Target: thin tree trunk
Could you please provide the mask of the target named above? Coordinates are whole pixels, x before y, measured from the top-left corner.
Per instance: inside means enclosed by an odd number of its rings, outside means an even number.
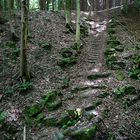
[[[18,10],[22,9],[21,8],[21,4],[20,0],[16,0],[16,5]]]
[[[21,3],[21,21],[22,25],[21,30],[21,45],[20,60],[20,75],[24,82],[25,81],[26,81],[30,79],[30,78],[27,66],[27,38],[28,28],[27,30],[28,24],[28,13],[27,6],[28,8],[27,3],[27,1],[26,0],[22,0]]]
[[[70,25],[71,21],[71,0],[66,0],[64,1],[65,9],[66,21],[66,25]]]
[[[106,16],[108,20],[109,17],[109,0],[106,0],[106,8],[107,12],[106,10]]]
[[[54,5],[54,0],[52,0],[52,10],[54,11],[55,10]]]
[[[76,28],[76,44],[79,49],[80,45],[80,0],[76,0],[77,14]]]

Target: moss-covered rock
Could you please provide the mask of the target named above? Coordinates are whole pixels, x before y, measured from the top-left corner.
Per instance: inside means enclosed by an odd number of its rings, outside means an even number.
[[[112,62],[117,61],[117,57],[116,54],[111,54],[113,55],[108,55],[106,59],[107,64],[108,62]]]
[[[124,51],[124,47],[121,45],[114,47],[115,50],[119,52],[123,52]]]
[[[98,98],[105,98],[110,95],[109,94],[108,92],[104,92],[100,94],[99,93]]]
[[[81,128],[74,130],[68,130],[65,132],[64,133],[64,134],[73,138],[77,140],[89,140],[94,139],[96,133],[97,127],[98,126],[94,125],[93,126],[86,128]]]
[[[113,47],[120,45],[121,45],[121,42],[117,40],[107,40],[107,45],[109,45]]]
[[[44,102],[45,100],[45,103],[49,102],[53,102],[57,97],[58,96],[58,92],[55,90],[51,91],[47,92],[48,93],[44,96],[43,97]]]
[[[124,80],[125,79],[125,75],[124,75],[123,71],[117,71],[116,74],[116,79],[120,81]]]
[[[39,45],[46,50],[51,50],[52,46],[50,43],[43,41],[45,42],[40,42]]]
[[[70,66],[77,63],[77,57],[71,56],[72,57],[64,58],[63,57],[59,59],[57,63],[58,63],[59,66],[63,67]]]
[[[57,122],[58,120],[54,117],[45,117],[45,125],[49,126],[47,127],[52,126],[57,126]]]
[[[73,50],[70,48],[62,48],[60,52],[60,55],[61,53],[62,57],[67,58],[72,56],[73,54]]]
[[[82,114],[75,110],[68,110],[64,112],[58,121],[58,125],[59,125],[66,128],[68,126],[70,126],[76,123],[79,118]]]
[[[50,112],[51,111],[58,109],[62,104],[62,102],[60,98],[58,98],[52,102],[48,102],[47,101],[46,106]]]
[[[94,109],[103,103],[102,102],[101,100],[96,100],[98,101],[93,102],[93,104],[86,107],[85,110],[85,111],[89,111]]]
[[[36,105],[26,107],[24,111],[25,115],[29,117],[36,117],[43,109],[45,105],[45,103],[43,100],[42,102],[35,104]]]
[[[43,97],[45,103],[45,107],[47,107],[49,111],[55,110],[59,108],[62,104],[62,102],[59,96],[60,93],[58,91],[54,90],[55,91],[51,91],[47,93],[48,94]]]
[[[114,89],[113,94],[114,92],[115,97],[122,97],[128,94],[132,95],[131,94],[133,95],[134,93],[134,95],[138,93],[137,92],[135,88],[136,87],[131,86],[127,85],[129,86],[125,86]]]
[[[101,78],[106,78],[110,76],[112,74],[110,73],[97,73],[93,75],[90,75],[86,78],[89,80],[95,80]]]
[[[116,52],[117,51],[113,48],[107,48],[104,53],[106,56],[115,54]]]

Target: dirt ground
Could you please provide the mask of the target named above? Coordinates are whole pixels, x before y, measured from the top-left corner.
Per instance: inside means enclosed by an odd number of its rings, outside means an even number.
[[[140,44],[140,36],[139,38],[140,30],[140,16],[134,12],[132,12],[126,16],[122,14],[115,16],[117,23],[119,23],[115,29],[115,35],[117,38],[124,46],[124,51],[117,53],[118,58],[121,62],[122,57],[126,56],[130,57],[132,53],[132,57],[125,60],[125,68],[121,69],[125,78],[119,81],[116,77],[118,70],[111,70],[106,64],[106,59],[104,53],[107,47],[108,31],[108,25],[110,20],[102,13],[98,15],[96,19],[86,20],[87,16],[83,11],[81,15],[81,20],[88,28],[88,35],[82,38],[83,48],[78,56],[77,64],[63,68],[58,65],[58,61],[61,56],[60,52],[62,48],[69,48],[75,43],[75,34],[68,31],[65,25],[64,13],[60,13],[39,11],[40,12],[32,12],[29,17],[29,23],[30,35],[28,45],[28,65],[33,77],[31,78],[32,88],[24,93],[20,92],[18,87],[22,83],[16,79],[16,75],[19,71],[19,56],[17,53],[20,47],[20,41],[16,42],[16,52],[14,47],[8,47],[7,42],[11,42],[10,38],[9,23],[1,24],[0,27],[0,34],[1,52],[0,61],[1,65],[0,72],[0,111],[4,111],[7,112],[6,124],[3,128],[0,124],[0,132],[1,140],[11,140],[15,139],[19,140],[23,139],[24,129],[26,126],[26,140],[54,140],[56,133],[63,131],[63,127],[49,127],[45,125],[42,125],[38,127],[30,126],[26,123],[25,118],[24,111],[27,106],[31,106],[37,103],[39,103],[43,96],[47,94],[48,91],[53,90],[58,90],[62,93],[61,97],[62,105],[57,109],[53,111],[49,111],[48,109],[44,109],[43,112],[47,117],[51,117],[60,118],[61,114],[67,110],[83,109],[88,111],[86,113],[94,114],[97,118],[102,120],[97,131],[97,136],[91,139],[100,140],[140,140],[140,100],[134,100],[131,106],[126,106],[125,101],[139,97],[138,95],[128,95],[120,98],[114,98],[113,90],[117,88],[129,85],[134,86],[139,95],[140,90],[140,81],[132,78],[128,77],[129,70],[132,66],[132,58],[135,56],[140,54],[140,50],[135,48],[135,46]],[[93,123],[91,120],[87,121],[84,117],[76,123],[73,127],[79,128]],[[99,73],[110,73],[110,75],[104,78],[98,78],[95,80],[91,80],[87,77]],[[20,19],[17,15],[13,24],[16,30],[17,35],[20,37]],[[47,50],[40,45],[47,42],[52,46],[50,50]],[[75,15],[73,12],[72,28],[75,30]],[[65,136],[65,140],[70,140],[73,138]],[[64,81],[68,79],[68,84],[66,87]],[[105,97],[102,97],[103,93],[107,93]],[[92,108],[95,105],[96,103],[96,107]]]

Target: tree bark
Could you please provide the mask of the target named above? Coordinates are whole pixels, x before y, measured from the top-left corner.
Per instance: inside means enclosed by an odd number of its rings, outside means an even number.
[[[40,10],[46,10],[46,0],[39,0],[39,4]]]
[[[71,21],[71,0],[64,0],[65,13],[66,17],[66,25],[70,25]]]
[[[76,28],[76,43],[77,47],[80,47],[80,0],[76,0],[77,14]]]
[[[27,6],[28,8],[27,4],[27,0],[22,0],[21,3],[21,25],[22,23],[21,32],[21,43],[20,58],[20,75],[24,82],[25,81],[26,81],[30,79],[30,77],[27,66],[27,42],[28,26],[28,11]]]

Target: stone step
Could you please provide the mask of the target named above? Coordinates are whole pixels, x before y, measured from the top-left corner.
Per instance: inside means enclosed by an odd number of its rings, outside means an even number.
[[[112,74],[109,72],[106,72],[102,73],[98,73],[92,74],[87,76],[87,79],[92,81],[93,80],[102,79],[103,78],[107,78]]]

